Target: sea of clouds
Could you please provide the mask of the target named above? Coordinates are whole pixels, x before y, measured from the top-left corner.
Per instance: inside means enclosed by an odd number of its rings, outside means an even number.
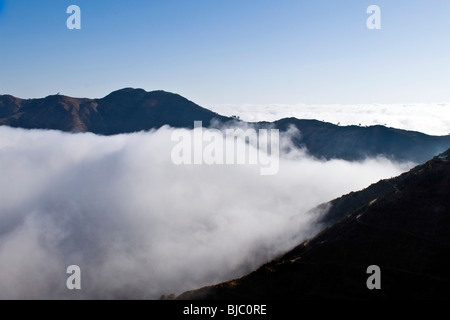
[[[253,122],[262,121],[273,121],[289,117],[295,117],[301,119],[314,119],[342,125],[357,125],[361,124],[362,126],[383,125],[395,128],[417,131],[432,135],[446,135],[450,134],[450,103],[413,103],[409,104],[361,104],[345,105],[341,104],[321,105],[295,104],[291,105],[285,104],[259,105],[252,104],[234,105],[217,105],[210,107],[214,111],[227,116],[237,115],[243,120]]]
[[[164,127],[156,131],[104,137],[88,133],[69,134],[57,131],[29,130],[0,127],[0,299],[91,299],[140,298],[157,299],[163,294],[175,294],[239,276],[286,251],[318,231],[315,221],[321,212],[306,213],[317,205],[354,190],[359,190],[380,179],[393,177],[410,168],[413,164],[400,164],[381,158],[357,162],[339,160],[319,161],[311,157],[303,150],[282,151],[278,174],[261,177],[258,165],[175,165],[171,160],[173,128]],[[68,265],[78,265],[81,269],[81,290],[70,291],[66,287]]]

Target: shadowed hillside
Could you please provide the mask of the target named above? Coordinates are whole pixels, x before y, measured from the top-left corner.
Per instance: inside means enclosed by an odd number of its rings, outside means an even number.
[[[263,266],[256,271],[244,277],[212,286],[184,293],[177,299],[341,299],[396,298],[431,299],[450,299],[450,194],[450,150],[443,154],[414,169],[398,178],[385,181],[380,196],[372,199],[366,194],[360,195],[365,201],[358,201],[360,192],[345,196],[339,201],[335,201],[344,217],[312,239],[301,244],[281,257]],[[366,286],[367,275],[366,270],[369,265],[378,265],[381,269],[381,290],[368,290]],[[357,204],[350,203],[352,198],[356,199]],[[342,206],[345,197],[348,204]],[[378,193],[372,189],[373,195]]]
[[[0,124],[14,127],[48,129],[55,129],[64,131],[87,132],[109,135],[134,132],[158,128],[164,125],[175,127],[193,127],[194,120],[202,120],[207,126],[213,118],[223,122],[229,119],[203,108],[177,94],[161,91],[146,92],[146,90],[126,88],[112,93],[101,99],[72,98],[60,95],[49,96],[42,99],[32,99],[24,100],[9,96],[0,96]]]

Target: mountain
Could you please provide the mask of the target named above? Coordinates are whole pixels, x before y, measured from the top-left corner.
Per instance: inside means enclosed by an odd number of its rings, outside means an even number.
[[[326,299],[450,299],[450,149],[448,151],[396,178],[384,181],[381,185],[374,185],[370,191],[366,190],[348,195],[341,199],[339,210],[346,213],[342,218],[311,239],[302,243],[287,253],[244,277],[212,286],[183,293],[178,299]],[[372,265],[380,266],[381,273],[381,290],[369,290],[366,285],[368,277],[367,268]]]
[[[114,92],[101,99],[73,98],[61,95],[55,95],[40,99],[30,99],[26,100],[7,95],[0,97],[0,125],[8,125],[13,127],[63,130],[61,131],[89,132],[106,135],[120,134],[152,129],[167,125],[174,127],[181,127],[192,128],[195,120],[203,121],[207,126],[213,118],[223,122],[230,119],[201,107],[179,95],[163,91],[157,91],[147,92],[142,89],[125,88]]]
[[[319,158],[334,159],[357,160],[384,155],[389,158],[401,161],[413,161],[417,163],[421,163],[446,150],[450,147],[450,135],[444,136],[430,136],[419,132],[396,129],[379,125],[367,127],[354,126],[338,126],[328,123],[315,120],[301,120],[293,118],[287,118],[275,122],[275,127],[283,131],[293,125],[301,131],[301,136],[293,140],[296,145],[305,145],[311,155]]]
[[[423,166],[418,166],[405,173],[404,173],[399,176],[394,178],[381,180],[358,192],[351,192],[327,203],[320,205],[316,208],[312,209],[310,213],[327,211],[325,212],[327,213],[321,216],[318,222],[324,226],[328,226],[340,220],[350,212],[356,211],[356,210],[375,199],[382,197],[396,189],[398,184],[399,185],[403,183],[413,174],[421,173]],[[433,162],[426,162],[427,166]]]
[[[53,129],[71,132],[89,132],[105,135],[112,135],[160,128],[165,125],[178,128],[192,128],[195,121],[202,121],[204,126],[220,123],[232,126],[241,124],[254,126],[256,128],[274,128],[285,131],[292,127],[297,128],[301,134],[293,139],[296,146],[307,148],[310,154],[318,158],[330,159],[361,160],[367,157],[385,156],[394,160],[422,162],[450,147],[450,136],[431,136],[416,132],[389,128],[382,126],[361,127],[355,126],[340,126],[314,120],[302,120],[294,118],[288,118],[273,122],[245,123],[232,118],[223,116],[202,107],[177,94],[161,91],[146,92],[142,89],[125,88],[114,92],[101,99],[75,98],[59,95],[54,95],[39,99],[22,99],[7,95],[0,96],[0,125],[32,129]]]

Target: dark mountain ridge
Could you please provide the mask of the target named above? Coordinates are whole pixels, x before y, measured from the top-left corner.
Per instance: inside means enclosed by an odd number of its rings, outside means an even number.
[[[338,206],[341,217],[333,216],[338,221],[311,239],[302,243],[289,252],[242,278],[184,293],[177,299],[373,299],[450,299],[450,219],[450,149],[448,151],[396,178],[384,181],[382,187],[373,184],[370,198],[366,189],[334,200],[333,204],[347,202],[346,206]],[[369,290],[366,285],[367,267],[375,264],[381,268],[381,290]],[[359,200],[360,195],[365,201]]]
[[[269,127],[285,131],[292,127],[298,128],[301,135],[292,139],[297,147],[307,147],[310,154],[318,158],[331,159],[359,160],[382,155],[394,160],[422,162],[450,147],[450,136],[431,136],[418,132],[395,129],[382,126],[361,127],[355,126],[340,126],[315,120],[302,120],[294,118],[287,118],[273,122],[245,123],[231,117],[226,117],[206,109],[179,95],[163,91],[154,91],[148,92],[142,89],[125,88],[111,93],[102,99],[74,98],[62,95],[54,95],[39,99],[22,99],[7,95],[0,96],[0,125],[31,129],[54,129],[69,132],[91,132],[97,134],[110,135],[156,129],[166,125],[177,128],[192,128],[195,121],[202,121],[205,128],[213,123],[234,126],[242,124],[254,126],[256,128],[265,128]]]
[[[71,132],[90,132],[98,134],[109,135],[134,132],[159,128],[164,125],[169,125],[173,127],[193,127],[194,120],[204,121],[207,126],[213,118],[225,122],[228,118],[201,107],[179,95],[163,91],[157,91],[147,92],[142,89],[125,88],[114,92],[101,99],[73,98],[61,95],[48,96],[42,99],[21,99],[10,96],[0,96],[0,125],[33,129],[53,129]]]
[[[384,155],[389,158],[403,161],[408,160],[420,163],[446,150],[450,147],[450,136],[430,136],[419,132],[396,129],[379,125],[366,127],[362,127],[353,125],[349,126],[337,126],[330,123],[322,122],[315,120],[302,120],[294,118],[286,118],[275,122],[275,126],[282,131],[286,130],[290,126],[296,126],[301,132],[300,138],[295,138],[294,143],[297,145],[305,144],[311,154],[319,158],[324,154],[326,159],[336,158],[343,159],[360,160],[369,157],[375,157],[380,155]]]

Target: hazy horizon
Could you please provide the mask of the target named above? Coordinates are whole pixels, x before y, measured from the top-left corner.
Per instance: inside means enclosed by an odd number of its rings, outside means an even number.
[[[306,104],[302,103],[292,104],[218,104],[210,106],[199,105],[226,117],[237,116],[243,121],[250,122],[268,121],[272,122],[285,118],[294,117],[300,119],[312,119],[344,126],[350,125],[365,126],[382,125],[399,129],[421,132],[430,135],[442,136],[450,134],[450,103],[446,102],[438,103],[409,103],[387,104],[376,103],[370,104]],[[93,97],[79,96],[74,98],[100,99],[104,97]],[[192,97],[183,97],[189,100],[198,104]],[[36,97],[32,99],[41,99],[46,97]],[[158,90],[145,90],[149,92]]]

